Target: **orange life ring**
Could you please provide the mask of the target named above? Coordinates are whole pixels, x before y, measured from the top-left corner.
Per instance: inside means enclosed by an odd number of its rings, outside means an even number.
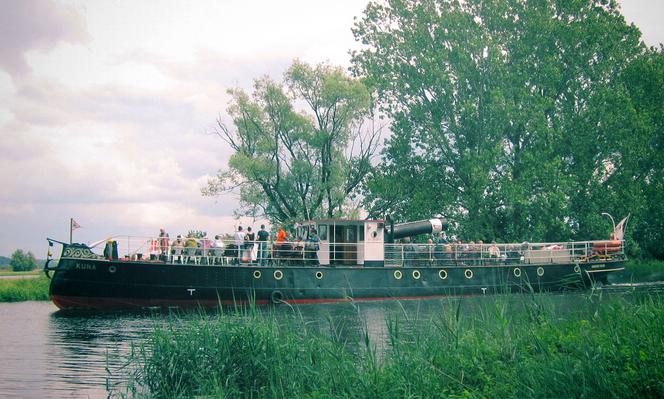
[[[594,248],[595,247],[601,248],[612,247],[621,247],[622,245],[622,241],[618,240],[612,240],[610,241],[602,241],[593,243]]]
[[[619,247],[610,247],[602,248],[594,247],[594,251],[601,254],[604,253],[610,253],[619,252],[623,249]]]

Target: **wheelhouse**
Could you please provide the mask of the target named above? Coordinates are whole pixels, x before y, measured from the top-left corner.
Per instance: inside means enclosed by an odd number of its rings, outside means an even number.
[[[317,230],[320,240],[318,258],[320,265],[325,266],[334,265],[375,267],[384,265],[384,251],[385,221],[380,219],[366,220],[338,219],[324,219],[326,220],[306,221],[296,226],[296,236],[306,241],[311,236],[313,228]]]

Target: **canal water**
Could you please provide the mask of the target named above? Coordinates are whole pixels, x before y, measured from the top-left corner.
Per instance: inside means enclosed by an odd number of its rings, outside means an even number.
[[[19,303],[0,303],[0,398],[98,398],[117,397],[124,389],[131,350],[145,343],[155,326],[170,322],[173,318],[167,313],[62,313],[51,302],[23,302]],[[489,297],[411,301],[389,301],[291,306],[283,305],[270,309],[278,316],[295,314],[310,323],[317,323],[324,327],[331,324],[342,334],[363,334],[366,330],[372,342],[380,348],[387,340],[387,321],[398,317],[402,326],[425,322],[453,308],[461,301],[465,312],[472,312],[473,308],[495,298]],[[587,292],[553,296],[559,310],[577,311]],[[201,317],[191,314],[178,317]],[[624,290],[634,290],[632,286]],[[662,290],[662,284],[656,288]]]

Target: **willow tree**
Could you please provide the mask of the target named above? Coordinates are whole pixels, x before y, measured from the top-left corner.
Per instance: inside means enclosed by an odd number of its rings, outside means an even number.
[[[267,77],[256,79],[252,95],[240,89],[232,89],[228,91],[232,99],[227,111],[234,124],[229,127],[218,119],[216,132],[233,150],[227,168],[221,169],[203,190],[204,195],[217,195],[238,189],[240,197],[240,214],[264,216],[274,222],[287,222],[324,216],[329,217],[339,216],[348,211],[349,200],[370,170],[371,159],[376,149],[378,134],[371,122],[371,97],[363,83],[350,77],[340,68],[324,64],[313,66],[296,61],[285,74],[282,82],[277,82]]]
[[[608,181],[622,131],[617,124],[627,95],[619,78],[628,65],[644,51],[637,28],[626,24],[615,1],[596,0],[556,1],[496,0],[390,0],[370,3],[354,28],[355,38],[365,46],[354,54],[354,72],[378,91],[381,104],[393,121],[393,134],[384,153],[386,168],[374,173],[366,188],[367,207],[376,212],[390,211],[407,215],[443,212],[461,223],[468,239],[490,238],[545,240],[567,239],[576,235],[597,236],[603,211],[611,211],[607,202]]]

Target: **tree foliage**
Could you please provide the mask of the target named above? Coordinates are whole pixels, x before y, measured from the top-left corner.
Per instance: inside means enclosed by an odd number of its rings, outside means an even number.
[[[37,266],[37,261],[34,255],[29,250],[26,254],[22,249],[16,249],[12,254],[10,258],[10,265],[13,271],[27,271],[34,270]]]
[[[276,82],[268,77],[256,79],[252,96],[240,89],[229,90],[232,100],[227,112],[233,121],[233,128],[229,128],[219,119],[217,134],[226,141],[234,152],[226,169],[222,169],[203,191],[204,195],[216,195],[235,189],[239,190],[241,205],[240,213],[265,216],[274,222],[286,222],[324,216],[331,217],[343,214],[350,198],[369,171],[371,158],[376,150],[378,134],[367,122],[371,114],[371,97],[363,83],[346,75],[342,69],[324,64],[313,66],[296,60],[286,73],[283,82]]]
[[[653,199],[662,198],[661,149],[662,128],[661,51],[644,49],[637,27],[626,24],[614,1],[586,0],[556,1],[488,0],[393,0],[369,4],[352,31],[365,48],[353,54],[354,71],[378,92],[381,108],[393,119],[393,135],[382,154],[385,167],[373,172],[365,187],[366,205],[375,216],[389,211],[410,219],[442,212],[459,223],[459,233],[470,239],[545,240],[607,237],[611,227],[601,215],[605,210],[618,216],[631,212],[636,236],[655,234],[657,223],[652,224]]]

